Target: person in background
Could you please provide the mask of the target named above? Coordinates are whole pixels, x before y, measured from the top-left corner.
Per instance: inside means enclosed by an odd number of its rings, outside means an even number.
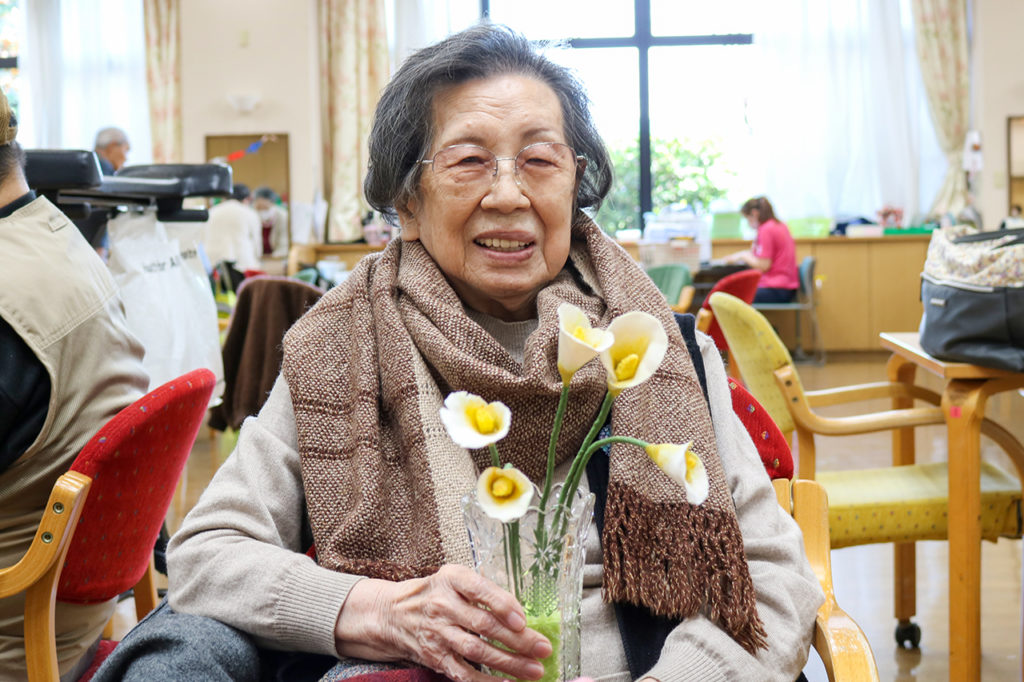
[[[130,150],[130,145],[127,135],[122,129],[115,127],[108,127],[100,130],[95,137],[94,149],[99,159],[101,170],[104,175],[112,175],[125,165],[127,154]]]
[[[1018,204],[1014,204],[1010,210],[1009,216],[1001,222],[999,229],[1013,229],[1024,228],[1024,216],[1022,216],[1022,207]]]
[[[56,479],[65,473],[84,445],[107,421],[146,392],[149,379],[142,365],[143,347],[127,327],[121,299],[109,271],[73,223],[44,197],[37,197],[28,187],[24,173],[24,154],[15,139],[17,126],[5,96],[0,92],[0,510],[0,568],[17,564],[29,547]],[[55,617],[58,661],[62,679],[76,680],[90,663],[104,626],[114,611],[115,602],[86,605],[57,602]],[[26,679],[23,631],[24,593],[0,601],[0,680]]]
[[[266,186],[262,186],[253,191],[252,204],[260,217],[262,228],[262,255],[277,258],[287,257],[289,245],[288,211],[280,204],[281,198],[274,190]]]
[[[93,146],[103,175],[112,175],[125,165],[127,154],[130,149],[130,145],[127,135],[122,129],[115,127],[102,128],[97,134]],[[108,211],[96,208],[89,216],[76,221],[76,225],[85,235],[102,260],[106,263],[109,253],[109,241],[107,230]]]
[[[250,189],[242,183],[233,183],[232,198],[220,202],[209,209],[209,217],[204,229],[203,245],[211,266],[224,261],[233,263],[235,268],[241,271],[250,270],[259,270],[261,266],[260,258],[263,254],[262,243],[262,228],[259,214],[249,205]]]
[[[787,303],[793,301],[799,286],[799,277],[795,254],[795,242],[786,225],[777,220],[770,202],[764,196],[748,199],[741,208],[741,213],[756,232],[751,248],[729,255],[723,260],[727,263],[742,263],[763,273],[754,299],[754,303]]]

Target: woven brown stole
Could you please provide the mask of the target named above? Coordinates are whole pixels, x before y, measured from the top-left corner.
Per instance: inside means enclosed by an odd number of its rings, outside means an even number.
[[[607,326],[613,317],[631,310],[645,310],[660,319],[669,336],[670,346],[658,373],[644,384],[621,393],[612,410],[612,432],[654,442],[692,443],[704,462],[711,481],[709,498],[698,507],[686,503],[684,490],[664,475],[639,447],[616,444],[612,450],[603,536],[605,599],[645,606],[657,615],[681,619],[704,611],[751,653],[765,644],[735,511],[718,456],[710,416],[686,347],[664,298],[629,256],[588,220],[574,226],[571,262],[537,297],[538,330],[528,338],[522,367],[464,311],[462,303],[419,242],[394,242],[377,258],[364,258],[343,285],[331,290],[285,336],[283,370],[292,397],[307,504],[320,564],[335,570],[393,580],[429,575],[444,563],[468,563],[470,555],[457,501],[473,488],[476,472],[490,463],[485,449],[468,453],[451,442],[436,415],[447,392],[463,389],[507,404],[513,413],[510,434],[498,445],[504,462],[511,462],[535,481],[543,479],[547,444],[562,383],[556,368],[558,304],[567,301],[583,309],[596,326]],[[572,457],[597,413],[606,389],[603,367],[594,361],[575,375],[556,460]]]

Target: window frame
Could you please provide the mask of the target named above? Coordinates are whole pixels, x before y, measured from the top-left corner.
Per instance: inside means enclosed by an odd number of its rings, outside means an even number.
[[[651,159],[649,67],[649,49],[657,47],[727,45],[752,45],[753,33],[686,35],[653,35],[651,31],[651,0],[634,0],[634,32],[632,36],[596,38],[576,38],[566,37],[567,44],[574,49],[632,47],[638,50],[638,91],[640,118],[638,122],[639,132],[639,200],[640,212],[637,218],[639,228],[644,229],[643,214],[653,211]],[[490,0],[480,0],[480,15],[482,20],[490,20]]]

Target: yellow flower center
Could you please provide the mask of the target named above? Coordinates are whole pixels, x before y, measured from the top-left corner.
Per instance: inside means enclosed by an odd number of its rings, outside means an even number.
[[[489,404],[484,404],[480,405],[471,405],[466,408],[466,415],[467,419],[480,434],[488,434],[496,432],[500,427],[500,418],[498,412],[494,406]]]
[[[594,329],[583,325],[577,325],[572,332],[572,336],[581,341],[588,346],[595,349],[599,346],[603,336],[601,330]]]
[[[618,361],[615,366],[615,376],[618,381],[627,381],[631,379],[635,376],[641,358],[636,353],[631,353]]]
[[[496,476],[492,482],[490,488],[491,494],[495,499],[502,500],[506,499],[514,495],[516,488],[515,483],[505,476]]]
[[[685,454],[686,460],[686,480],[691,484],[695,482],[698,467],[700,466],[700,461],[696,454],[689,449],[688,448]]]
[[[634,378],[641,360],[645,355],[650,341],[646,338],[639,338],[616,344],[612,351],[613,365],[617,381],[628,381]]]

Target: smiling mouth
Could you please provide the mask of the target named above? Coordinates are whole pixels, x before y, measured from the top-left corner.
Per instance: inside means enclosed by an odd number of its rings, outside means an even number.
[[[488,249],[503,252],[514,252],[523,250],[533,245],[533,242],[526,242],[513,240],[499,239],[478,239],[473,243]]]

